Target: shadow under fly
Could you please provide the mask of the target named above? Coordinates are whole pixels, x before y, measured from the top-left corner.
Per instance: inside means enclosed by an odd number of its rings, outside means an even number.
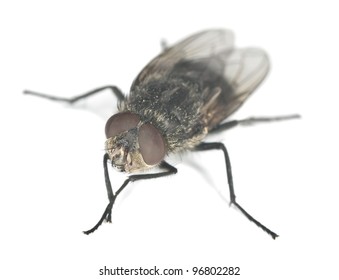
[[[104,221],[111,222],[111,216],[112,208],[116,199],[121,192],[130,182],[161,177],[177,173],[177,169],[165,161],[166,156],[173,153],[179,153],[186,150],[197,151],[219,150],[223,153],[225,162],[225,171],[227,176],[230,195],[230,203],[237,207],[247,218],[275,239],[278,235],[265,226],[252,216],[237,202],[234,188],[230,158],[224,144],[219,142],[203,142],[208,133],[216,133],[239,125],[299,118],[299,115],[293,115],[274,117],[252,118],[224,122],[227,117],[237,110],[262,81],[265,77],[269,69],[269,60],[267,55],[263,50],[255,48],[235,49],[233,43],[234,39],[233,32],[226,30],[207,30],[193,35],[170,47],[166,47],[161,54],[156,57],[141,71],[132,84],[129,95],[125,96],[116,86],[104,86],[72,98],[62,98],[25,90],[25,93],[53,100],[74,103],[81,99],[89,97],[107,89],[111,90],[119,101],[118,108],[119,112],[108,119],[105,129],[107,139],[105,143],[105,153],[103,159],[105,181],[109,202],[102,216],[95,226],[83,233],[89,234],[95,231]],[[108,161],[117,170],[129,173],[133,173],[147,170],[156,166],[160,167],[160,172],[148,174],[136,174],[128,176],[121,187],[113,192],[108,172]]]

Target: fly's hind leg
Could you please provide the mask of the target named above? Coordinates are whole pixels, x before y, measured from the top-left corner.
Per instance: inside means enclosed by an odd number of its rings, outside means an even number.
[[[118,87],[110,85],[106,86],[105,86],[97,88],[83,94],[79,95],[69,98],[58,97],[42,93],[34,92],[35,91],[26,90],[22,93],[44,98],[55,101],[61,102],[65,102],[71,104],[72,104],[80,100],[94,95],[107,89],[112,91],[119,101],[121,101],[124,99],[124,95]]]
[[[300,118],[302,117],[298,114],[295,114],[291,115],[282,116],[266,117],[252,117],[240,120],[234,120],[226,122],[219,124],[210,130],[210,133],[213,133],[218,132],[232,128],[239,125],[251,125],[259,123],[264,123],[277,121],[281,121]]]

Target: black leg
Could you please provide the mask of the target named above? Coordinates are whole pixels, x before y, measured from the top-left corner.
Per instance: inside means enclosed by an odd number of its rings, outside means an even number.
[[[162,39],[160,43],[161,47],[161,51],[163,52],[167,50],[169,47],[168,42],[164,39]]]
[[[223,123],[220,124],[216,126],[210,131],[211,133],[218,132],[229,129],[238,125],[252,125],[258,123],[266,122],[279,121],[301,118],[301,116],[297,114],[293,114],[295,115],[280,116],[270,117],[252,117],[241,120],[234,120]]]
[[[70,98],[66,98],[53,96],[41,93],[26,90],[22,93],[27,94],[28,94],[44,98],[56,101],[66,102],[71,104],[77,101],[88,97],[107,89],[110,89],[115,95],[119,101],[121,101],[125,98],[123,94],[119,88],[115,86],[102,86],[104,87],[97,88],[93,90],[83,94]]]
[[[107,191],[109,202],[102,216],[96,225],[92,229],[83,232],[87,235],[94,232],[104,221],[111,222],[111,214],[114,203],[117,197],[121,192],[128,184],[129,182],[133,182],[139,180],[157,178],[177,173],[177,169],[164,161],[159,165],[160,168],[168,170],[163,172],[152,174],[146,174],[132,175],[128,177],[120,188],[116,191],[115,195],[113,192],[108,172],[108,162],[109,158],[106,153],[103,160],[104,166],[104,172],[105,180]]]
[[[274,239],[279,236],[278,235],[266,227],[254,218],[236,202],[236,197],[233,184],[233,180],[231,166],[230,160],[226,147],[221,143],[216,142],[208,143],[204,143],[204,142],[200,144],[195,148],[197,151],[203,151],[215,149],[223,150],[226,166],[226,170],[229,188],[230,194],[230,204],[234,204],[249,220],[253,222],[259,227],[267,233]]]

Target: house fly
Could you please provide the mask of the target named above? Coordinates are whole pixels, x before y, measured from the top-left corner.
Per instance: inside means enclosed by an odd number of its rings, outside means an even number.
[[[256,48],[250,48],[238,49],[234,47],[234,37],[232,32],[228,30],[207,30],[193,35],[170,47],[165,48],[161,54],[156,57],[141,71],[132,84],[129,95],[125,96],[117,86],[104,86],[70,99],[57,97],[25,90],[25,94],[30,94],[58,101],[73,103],[107,89],[111,90],[118,100],[118,113],[110,117],[106,123],[105,130],[107,139],[105,143],[105,153],[103,159],[105,180],[109,202],[101,218],[93,228],[83,232],[87,234],[93,233],[104,221],[111,222],[111,212],[116,199],[121,192],[129,183],[134,181],[161,177],[177,173],[177,169],[165,160],[168,155],[189,150],[195,151],[219,150],[224,154],[225,167],[230,195],[230,203],[240,210],[247,218],[275,239],[278,235],[262,224],[252,216],[236,201],[230,160],[225,144],[218,142],[204,142],[205,137],[209,134],[222,131],[237,125],[298,118],[298,115],[262,118],[249,118],[241,120],[224,121],[236,111],[264,79],[269,69],[269,60],[267,55],[263,50]],[[113,192],[108,172],[109,163],[119,171],[131,173],[117,191]],[[155,173],[138,173],[157,166],[161,172]]]

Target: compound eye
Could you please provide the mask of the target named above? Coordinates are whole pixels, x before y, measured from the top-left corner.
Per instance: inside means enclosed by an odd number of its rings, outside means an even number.
[[[139,133],[138,138],[140,150],[142,156],[146,164],[150,165],[154,165],[159,163],[160,161],[164,159],[166,152],[165,143],[162,136],[156,127],[149,123],[147,124],[143,124],[139,129]]]
[[[109,138],[117,135],[121,133],[129,130],[133,128],[137,127],[138,124],[140,120],[140,117],[136,114],[128,112],[122,112],[124,113],[119,113],[114,115],[110,117],[106,123],[105,129],[106,137]]]

